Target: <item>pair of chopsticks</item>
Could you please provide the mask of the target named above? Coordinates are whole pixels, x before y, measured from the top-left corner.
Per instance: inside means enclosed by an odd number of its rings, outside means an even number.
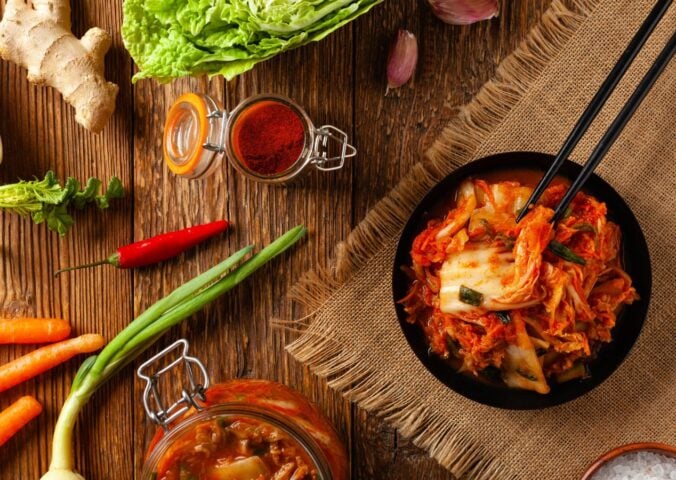
[[[560,169],[565,160],[574,149],[612,93],[619,82],[671,4],[673,0],[659,0],[639,29],[585,110],[579,119],[556,156],[552,164],[538,184],[525,205],[518,215],[516,221],[519,222],[528,212],[530,208],[539,198]],[[554,224],[563,217],[571,201],[584,184],[601,161],[673,56],[676,49],[676,32],[674,32],[666,45],[596,146],[579,175],[569,188],[559,204],[551,220]]]

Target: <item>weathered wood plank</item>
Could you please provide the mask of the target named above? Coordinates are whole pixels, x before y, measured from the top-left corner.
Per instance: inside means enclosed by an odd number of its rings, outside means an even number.
[[[64,239],[42,225],[36,226],[29,220],[6,214],[1,215],[0,314],[11,316],[20,314],[64,317],[72,322],[74,334],[100,332],[109,339],[128,321],[131,313],[131,278],[129,274],[106,268],[75,273],[54,279],[52,273],[60,266],[90,262],[110,254],[119,245],[131,240],[131,201],[119,201],[104,213],[93,208],[75,215],[75,225]],[[47,170],[53,169],[62,180],[69,175],[84,181],[90,176],[96,176],[106,182],[111,175],[117,175],[127,187],[131,186],[131,157],[129,145],[131,118],[130,62],[118,33],[121,22],[121,10],[111,10],[106,2],[88,2],[78,0],[73,2],[73,30],[79,37],[91,26],[100,26],[113,34],[114,44],[105,61],[109,78],[121,86],[115,115],[103,133],[98,136],[91,134],[75,123],[73,111],[53,89],[30,85],[26,79],[26,71],[0,61],[0,132],[5,150],[4,160],[0,168],[0,183],[14,182],[19,178],[42,177]],[[127,378],[114,381],[103,389],[86,409],[76,430],[77,446],[76,463],[86,472],[104,479],[102,472],[118,472],[125,477],[131,476],[132,468],[130,442],[118,441],[133,436],[132,418],[125,400],[131,396],[131,380]],[[46,408],[42,416],[0,449],[0,478],[36,479],[46,470],[53,428],[59,410],[69,390],[72,378],[82,359],[77,358],[37,378],[0,394],[0,410],[24,394],[35,395]],[[32,346],[18,347],[0,346],[0,364],[36,348]]]

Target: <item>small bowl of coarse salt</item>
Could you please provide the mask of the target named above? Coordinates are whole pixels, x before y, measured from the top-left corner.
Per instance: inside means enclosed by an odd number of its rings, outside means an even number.
[[[676,447],[659,443],[635,443],[615,448],[597,459],[588,469],[581,480],[676,480]]]

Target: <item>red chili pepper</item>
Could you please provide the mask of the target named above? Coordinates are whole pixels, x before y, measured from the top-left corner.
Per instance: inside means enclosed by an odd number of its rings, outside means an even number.
[[[223,220],[158,235],[153,237],[120,247],[110,256],[106,259],[93,263],[61,269],[55,272],[55,276],[61,272],[107,264],[113,265],[118,268],[132,268],[146,266],[160,262],[176,256],[188,249],[218,234],[226,231],[229,225],[227,221]]]

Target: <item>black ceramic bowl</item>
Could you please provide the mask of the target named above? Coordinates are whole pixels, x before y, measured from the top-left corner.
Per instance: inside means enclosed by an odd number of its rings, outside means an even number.
[[[622,255],[624,268],[631,277],[640,299],[622,309],[612,332],[613,340],[603,345],[589,365],[590,377],[583,379],[574,380],[561,384],[551,383],[551,392],[545,395],[529,391],[513,389],[498,385],[487,384],[456,372],[448,362],[433,354],[428,354],[428,344],[420,326],[408,323],[402,307],[395,302],[405,296],[411,282],[400,266],[411,264],[410,251],[414,239],[418,233],[425,229],[428,221],[442,215],[440,208],[456,190],[461,181],[470,176],[480,177],[495,172],[509,172],[518,169],[528,169],[544,172],[552,162],[554,156],[532,152],[513,152],[499,154],[477,160],[454,171],[431,190],[416,208],[405,227],[399,242],[393,268],[393,295],[401,328],[409,344],[418,358],[431,373],[449,388],[470,399],[490,406],[509,409],[538,409],[561,404],[581,396],[599,385],[616,370],[628,354],[638,337],[647,314],[651,290],[651,269],[647,245],[638,222],[631,210],[619,194],[607,183],[595,174],[587,182],[583,190],[607,204],[609,219],[620,226],[622,234]],[[577,164],[567,161],[559,172],[564,177],[574,179],[582,168]]]

